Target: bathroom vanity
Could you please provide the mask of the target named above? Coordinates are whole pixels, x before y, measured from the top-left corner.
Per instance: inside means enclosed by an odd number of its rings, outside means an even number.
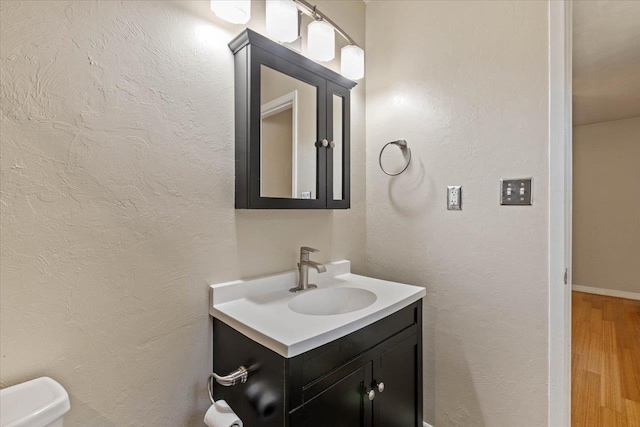
[[[327,265],[327,272],[320,275],[312,270],[308,279],[319,287],[298,293],[288,292],[297,279],[294,271],[245,281],[239,281],[211,286],[210,313],[213,317],[213,370],[222,376],[244,365],[249,371],[247,382],[228,387],[214,383],[213,396],[216,400],[224,399],[247,426],[342,426],[411,427],[422,426],[422,298],[425,294],[424,288],[365,277],[350,273],[350,262],[342,261]]]

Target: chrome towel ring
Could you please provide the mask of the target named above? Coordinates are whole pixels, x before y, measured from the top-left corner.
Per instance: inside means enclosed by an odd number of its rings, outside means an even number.
[[[387,175],[392,176],[396,176],[401,174],[407,169],[410,164],[411,160],[411,151],[408,146],[407,141],[403,139],[398,140],[389,142],[384,145],[380,152],[379,157],[379,165],[382,171]],[[398,146],[402,150],[407,150],[409,155],[407,162],[403,169],[396,173],[390,173],[385,170],[382,164],[382,155],[384,151],[389,145],[394,145]]]

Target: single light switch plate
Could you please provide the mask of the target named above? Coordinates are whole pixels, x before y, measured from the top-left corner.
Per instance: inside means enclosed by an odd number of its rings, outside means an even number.
[[[462,210],[462,186],[447,186],[447,210]]]
[[[500,205],[517,205],[521,206],[528,205],[532,205],[532,178],[524,178],[520,179],[511,179],[509,180],[501,179],[501,194]]]

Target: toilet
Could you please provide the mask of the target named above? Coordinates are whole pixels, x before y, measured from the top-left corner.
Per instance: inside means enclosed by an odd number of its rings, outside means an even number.
[[[0,390],[0,427],[62,427],[64,415],[69,411],[70,405],[68,393],[58,382],[48,377],[42,377]]]

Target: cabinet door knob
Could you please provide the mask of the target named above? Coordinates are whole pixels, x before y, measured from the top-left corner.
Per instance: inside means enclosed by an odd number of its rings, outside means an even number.
[[[332,140],[329,144],[331,148],[334,148],[335,146],[335,142],[333,141]]]
[[[321,142],[323,147],[327,147],[329,144],[328,140],[327,139],[323,139]]]
[[[377,388],[380,393],[382,393],[384,391],[385,387],[384,383],[382,382],[381,382],[377,384]]]
[[[372,388],[372,390],[370,390],[367,394],[370,401],[374,400],[375,396],[375,392]]]

